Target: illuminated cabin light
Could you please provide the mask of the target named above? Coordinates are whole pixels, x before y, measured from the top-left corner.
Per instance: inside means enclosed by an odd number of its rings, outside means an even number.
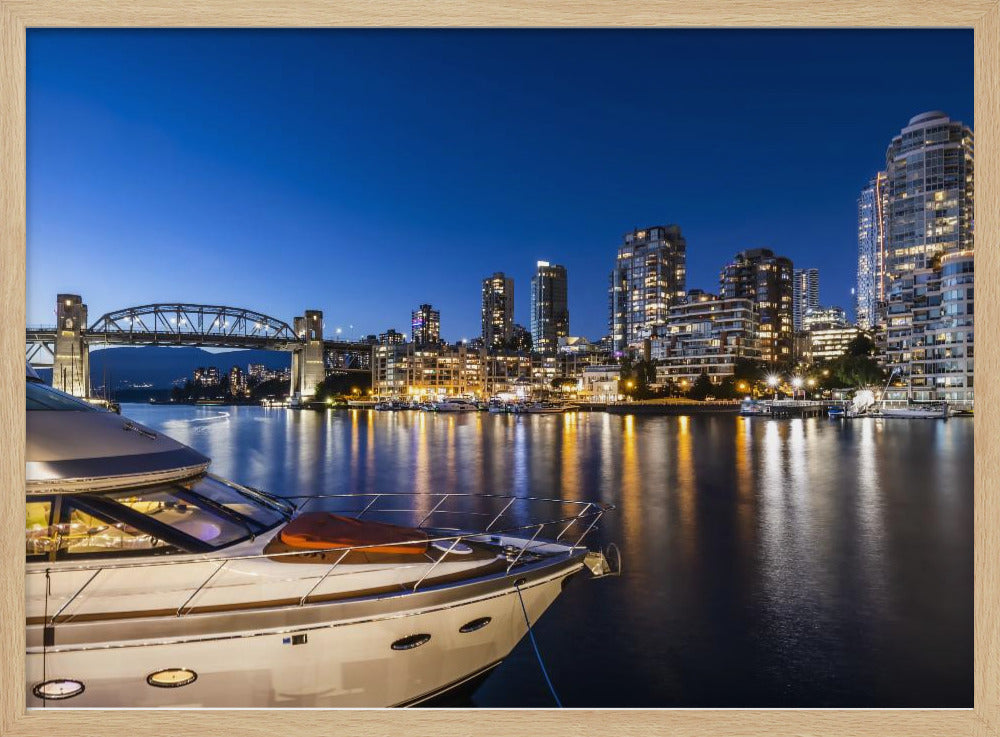
[[[52,679],[35,685],[32,690],[33,694],[38,698],[46,700],[59,700],[71,698],[80,694],[85,690],[84,684],[78,680],[70,679]]]
[[[184,686],[194,682],[197,678],[197,674],[193,670],[182,668],[169,668],[152,673],[147,676],[146,680],[149,685],[162,688],[175,688]]]

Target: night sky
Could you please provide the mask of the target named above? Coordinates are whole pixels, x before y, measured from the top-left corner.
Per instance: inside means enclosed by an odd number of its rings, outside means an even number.
[[[360,336],[393,327],[408,332],[409,311],[425,301],[440,309],[443,337],[452,341],[480,334],[480,280],[497,270],[514,277],[517,321],[528,325],[531,274],[539,258],[567,266],[571,333],[597,339],[607,332],[607,281],[622,234],[634,227],[678,223],[688,242],[688,287],[716,291],[720,266],[743,248],[770,247],[802,267],[819,267],[822,303],[850,307],[856,265],[858,192],[882,165],[889,140],[917,113],[937,108],[973,126],[973,31],[895,31],[404,31],[380,30],[266,31],[29,30],[27,56],[28,142],[28,323],[53,324],[56,292],[82,293],[93,320],[106,311],[151,302],[180,301],[248,307],[288,320],[310,307],[325,311],[326,332]]]

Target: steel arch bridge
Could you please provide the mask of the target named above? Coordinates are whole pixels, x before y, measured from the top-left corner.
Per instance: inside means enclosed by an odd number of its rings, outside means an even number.
[[[104,314],[87,328],[86,333],[90,343],[129,344],[194,345],[216,347],[287,349],[303,341],[286,322],[256,311],[228,306],[167,303],[131,307]]]

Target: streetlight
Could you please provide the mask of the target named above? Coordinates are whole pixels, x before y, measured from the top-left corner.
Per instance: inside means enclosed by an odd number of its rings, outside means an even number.
[[[774,401],[778,401],[778,393],[777,388],[780,382],[780,377],[776,375],[772,374],[767,377],[767,382],[768,386],[774,390]]]
[[[802,388],[803,384],[803,379],[797,376],[792,378],[793,394],[793,401],[797,396],[797,392]]]

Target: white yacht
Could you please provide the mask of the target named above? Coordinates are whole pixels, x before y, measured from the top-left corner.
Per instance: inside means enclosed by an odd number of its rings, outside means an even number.
[[[924,419],[947,419],[950,414],[948,402],[940,402],[938,403],[910,404],[904,407],[898,407],[894,408],[884,407],[879,410],[877,416],[885,418]]]
[[[474,412],[479,411],[479,406],[474,402],[466,399],[455,397],[450,397],[434,403],[432,406],[433,411],[442,412]]]
[[[603,557],[580,544],[609,506],[593,503],[460,494],[374,494],[278,498],[209,474],[209,459],[190,448],[119,415],[100,410],[43,384],[29,371],[27,383],[26,553],[27,703],[28,707],[356,707],[416,705],[474,687],[500,662],[558,596],[571,577],[586,567],[606,573]]]

